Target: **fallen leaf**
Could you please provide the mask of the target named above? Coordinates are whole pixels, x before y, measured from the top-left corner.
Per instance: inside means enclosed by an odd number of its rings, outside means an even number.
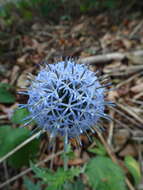
[[[25,63],[27,58],[29,55],[27,52],[26,54],[25,54],[17,59],[17,63],[22,64],[24,64]]]
[[[143,91],[143,83],[136,85],[131,88],[131,91],[135,93],[139,93]]]
[[[127,54],[127,58],[132,62],[135,64],[143,64],[143,54],[137,55],[131,54]]]
[[[17,87],[23,88],[27,87],[30,83],[30,81],[29,83],[27,79],[28,79],[27,75],[28,77],[28,71],[24,71],[19,77],[17,81]]]
[[[131,144],[128,144],[119,154],[119,156],[124,157],[128,155],[133,156],[137,156],[138,154],[135,147]]]
[[[126,129],[119,129],[114,135],[114,142],[117,146],[121,146],[125,144],[129,138],[130,136],[130,132]]]

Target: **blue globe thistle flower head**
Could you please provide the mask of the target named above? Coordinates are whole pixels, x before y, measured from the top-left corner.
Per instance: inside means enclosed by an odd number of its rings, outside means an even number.
[[[110,118],[104,112],[106,105],[111,103],[105,101],[104,93],[106,89],[106,85],[102,85],[100,81],[95,72],[90,71],[87,65],[83,64],[78,64],[72,59],[68,59],[70,60],[61,61],[54,64],[50,64],[45,63],[45,67],[40,70],[38,74],[32,82],[26,93],[29,96],[28,103],[24,106],[28,108],[30,115],[27,119],[31,118],[30,123],[34,119],[37,123],[39,128],[49,132],[51,137],[56,137],[54,136],[60,135],[65,138],[65,144],[68,144],[68,139],[72,138],[76,138],[81,145],[81,142],[79,136],[89,130],[93,132],[97,130],[96,125],[102,116],[104,118]],[[30,122],[28,121],[25,125],[26,125]]]

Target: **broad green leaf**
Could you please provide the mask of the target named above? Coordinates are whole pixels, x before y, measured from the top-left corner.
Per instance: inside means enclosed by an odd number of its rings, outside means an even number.
[[[0,128],[0,156],[1,158],[1,153],[2,155],[2,157],[5,153],[3,155],[1,152],[2,146],[3,148],[3,143],[5,140],[5,138],[8,133],[9,133],[13,131],[9,129],[13,128],[9,125],[1,125]]]
[[[28,129],[20,128],[16,128],[16,129],[9,126],[0,126],[0,157],[4,156],[5,155],[10,151],[12,150],[25,140],[30,137],[30,132]],[[30,160],[34,159],[39,149],[39,140],[37,139],[35,139],[26,145],[14,154],[8,159],[8,163],[12,166],[16,168],[18,168],[29,163],[29,159]]]
[[[129,171],[132,175],[135,181],[136,185],[139,184],[139,183],[141,179],[141,173],[139,165],[137,161],[131,156],[126,156],[125,159],[125,164]]]
[[[93,189],[98,190],[126,190],[125,181],[125,177],[123,172],[119,166],[112,162],[112,161],[110,158],[101,156],[97,156],[96,158],[91,159],[87,165],[87,167],[85,173],[87,174],[89,182]]]
[[[23,109],[17,109],[15,110],[13,115],[11,119],[12,123],[17,124],[23,124],[27,121],[23,121],[23,119],[27,117],[29,114],[28,110],[25,108],[21,108]]]
[[[0,103],[11,103],[15,102],[15,97],[12,93],[11,91],[12,87],[12,86],[6,83],[0,83]]]

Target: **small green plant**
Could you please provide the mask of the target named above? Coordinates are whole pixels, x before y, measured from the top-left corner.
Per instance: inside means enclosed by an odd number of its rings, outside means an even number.
[[[56,172],[54,172],[49,169],[40,168],[36,166],[33,164],[31,164],[31,166],[37,178],[40,178],[42,180],[41,183],[41,184],[45,184],[49,186],[45,189],[48,190],[54,190],[52,189],[59,190],[63,190],[64,186],[67,186],[67,183],[71,183],[73,181],[74,177],[78,177],[82,171],[80,168],[74,167],[73,167],[66,171],[62,168],[58,168]],[[31,184],[30,182],[28,186],[32,185]]]
[[[96,156],[96,157],[89,160],[82,168],[78,167],[73,167],[69,168],[66,172],[63,168],[58,168],[55,173],[49,169],[41,168],[40,168],[31,163],[31,167],[35,174],[35,177],[39,179],[38,183],[35,184],[27,178],[25,178],[25,182],[24,182],[27,189],[28,190],[33,187],[33,189],[31,190],[37,190],[37,188],[41,189],[42,185],[46,186],[45,190],[68,190],[72,189],[83,190],[85,187],[80,177],[80,181],[78,180],[80,176],[80,174],[84,175],[88,179],[88,183],[86,183],[86,186],[90,186],[94,190],[98,189],[99,190],[127,190],[127,188],[125,182],[125,175],[123,171],[117,164],[113,163],[111,159],[106,156]],[[75,178],[76,176],[76,180],[74,180]]]

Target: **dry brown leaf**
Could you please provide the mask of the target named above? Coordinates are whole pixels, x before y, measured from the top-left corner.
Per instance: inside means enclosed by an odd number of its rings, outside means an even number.
[[[80,158],[75,158],[77,159],[69,160],[68,164],[72,166],[77,165],[79,165],[85,163],[85,161],[84,160]]]
[[[127,57],[132,63],[137,64],[143,64],[143,54],[141,55],[127,54]]]
[[[118,93],[120,97],[123,96],[125,96],[129,93],[130,89],[129,84],[122,86],[118,89],[117,90]]]
[[[12,70],[11,75],[10,84],[12,84],[12,86],[15,82],[19,74],[20,69],[19,66],[15,65]]]
[[[122,41],[122,42],[126,49],[127,48],[128,49],[132,47],[132,41],[124,38]]]
[[[22,64],[24,64],[25,63],[27,58],[28,58],[29,54],[27,53],[17,59],[17,63]]]
[[[119,156],[124,157],[128,155],[133,156],[137,156],[138,154],[136,150],[136,149],[133,144],[128,144],[119,154]]]
[[[117,97],[118,99],[119,95],[118,92],[114,90],[115,91],[109,91],[108,94],[108,98],[107,96],[108,100],[113,101],[115,101]]]
[[[20,76],[17,81],[17,86],[21,88],[22,87],[27,87],[28,84],[27,79],[27,72],[23,72]]]
[[[136,85],[131,88],[131,91],[135,93],[138,93],[143,92],[143,83]]]
[[[113,42],[113,36],[110,34],[108,33],[104,35],[100,41],[101,43],[102,48],[104,49],[105,48]]]
[[[117,131],[114,135],[114,142],[116,145],[117,146],[121,146],[125,144],[130,136],[130,134],[128,130],[126,129],[121,129]]]
[[[105,72],[103,73],[108,73],[114,71],[112,70],[117,70],[117,68],[121,68],[122,64],[121,61],[113,61],[112,63],[105,66],[103,70]]]
[[[3,106],[5,105],[0,105],[0,110],[6,114],[9,119],[11,119],[11,118],[13,114],[14,109],[17,108],[17,104],[16,103],[14,104],[13,105],[9,107]]]
[[[85,30],[86,27],[85,23],[81,23],[73,27],[72,32],[73,33],[80,33],[84,30]]]

